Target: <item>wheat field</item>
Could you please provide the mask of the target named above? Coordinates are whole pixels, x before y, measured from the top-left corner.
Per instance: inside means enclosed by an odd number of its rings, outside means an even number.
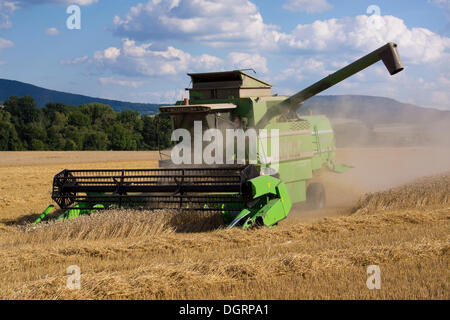
[[[450,299],[450,258],[450,169],[441,149],[385,149],[382,157],[373,149],[344,149],[338,155],[342,161],[357,166],[349,175],[323,177],[329,197],[329,207],[319,212],[307,212],[300,206],[296,206],[290,216],[274,229],[262,228],[245,231],[236,229],[225,230],[219,216],[181,213],[174,211],[107,211],[68,221],[51,221],[35,226],[29,224],[50,201],[51,177],[64,168],[143,168],[156,166],[157,154],[138,155],[133,161],[133,154],[89,154],[83,162],[79,152],[75,158],[73,154],[36,153],[17,159],[20,154],[7,154],[0,162],[0,299]],[[366,285],[368,265],[379,265],[381,272],[381,290],[369,290]],[[81,290],[70,290],[65,286],[68,276],[66,270],[72,264],[81,268]],[[404,158],[412,159],[408,166],[397,166]],[[431,166],[423,169],[423,161],[431,162]],[[383,180],[379,172],[388,172]]]

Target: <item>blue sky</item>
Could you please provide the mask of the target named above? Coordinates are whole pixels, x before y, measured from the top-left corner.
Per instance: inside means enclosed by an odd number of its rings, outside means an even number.
[[[183,97],[190,80],[185,73],[235,69],[254,68],[259,77],[275,85],[274,92],[281,94],[293,93],[389,41],[397,42],[406,70],[391,78],[380,62],[323,94],[361,94],[383,96],[428,107],[450,110],[450,67],[449,63],[450,35],[450,0],[397,1],[359,0],[283,0],[279,1],[259,0],[145,0],[0,0],[0,78],[13,79],[57,90],[99,97],[138,102],[171,103]],[[65,26],[68,15],[65,8],[75,3],[81,8],[81,30],[70,30]]]

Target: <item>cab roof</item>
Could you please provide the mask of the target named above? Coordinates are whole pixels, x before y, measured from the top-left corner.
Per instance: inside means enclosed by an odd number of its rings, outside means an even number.
[[[206,73],[187,73],[191,78],[193,86],[197,84],[203,83],[226,82],[231,82],[235,83],[237,88],[270,88],[274,86],[270,84],[253,76],[248,74],[241,70],[233,70],[231,71],[214,72]]]

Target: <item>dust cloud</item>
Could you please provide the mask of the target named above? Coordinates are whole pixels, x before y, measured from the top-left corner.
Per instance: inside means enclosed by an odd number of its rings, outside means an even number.
[[[450,111],[445,111],[419,107],[411,104],[405,104],[386,98],[363,96],[317,96],[300,108],[300,114],[307,114],[311,111],[313,115],[323,114],[329,118],[335,133],[337,162],[354,167],[342,174],[328,172],[321,174],[319,180],[325,185],[327,197],[327,208],[318,212],[308,212],[302,205],[293,207],[295,215],[310,217],[349,214],[353,205],[365,194],[390,189],[423,177],[450,171]]]
[[[384,190],[402,185],[423,177],[450,171],[450,148],[438,147],[405,147],[401,148],[391,147],[369,147],[365,148],[337,148],[337,162],[352,166],[353,168],[342,174],[327,172],[321,174],[319,179],[325,186],[327,198],[327,207],[320,211],[308,211],[301,205],[294,206],[294,216],[307,218],[350,214],[352,208],[362,195],[369,193]]]

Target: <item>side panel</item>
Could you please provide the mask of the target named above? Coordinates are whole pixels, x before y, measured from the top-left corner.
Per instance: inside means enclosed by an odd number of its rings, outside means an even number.
[[[310,159],[306,159],[304,160],[296,160],[281,162],[279,165],[279,169],[280,179],[285,183],[298,181],[301,180],[312,179],[312,168]]]
[[[312,169],[313,171],[321,169],[325,165],[335,162],[335,142],[334,133],[330,123],[328,119],[324,116],[310,116],[308,117],[301,117],[310,123],[312,134],[312,143],[314,155],[312,159]]]
[[[280,178],[285,184],[292,202],[293,203],[301,202],[306,200],[306,181],[312,178],[313,172],[313,161],[315,153],[314,137],[310,128],[310,122],[303,120],[292,122],[282,122],[269,124],[266,129],[279,129],[279,156],[278,171]],[[270,137],[267,143],[269,147],[271,143]],[[269,155],[270,157],[272,149],[268,148]]]
[[[300,160],[310,158],[314,155],[313,140],[312,134],[309,125],[308,121],[297,121],[295,122],[283,122],[271,124],[266,127],[267,133],[269,136],[272,130],[278,130],[278,139],[279,143],[278,148],[278,158],[280,162],[295,160]],[[267,136],[267,143],[262,145],[262,149],[259,152],[268,156],[268,157],[272,157],[274,154],[271,149],[272,144],[271,137]]]
[[[285,183],[292,203],[296,203],[305,201],[306,199],[306,182],[304,179],[303,181],[299,181],[295,182]]]

